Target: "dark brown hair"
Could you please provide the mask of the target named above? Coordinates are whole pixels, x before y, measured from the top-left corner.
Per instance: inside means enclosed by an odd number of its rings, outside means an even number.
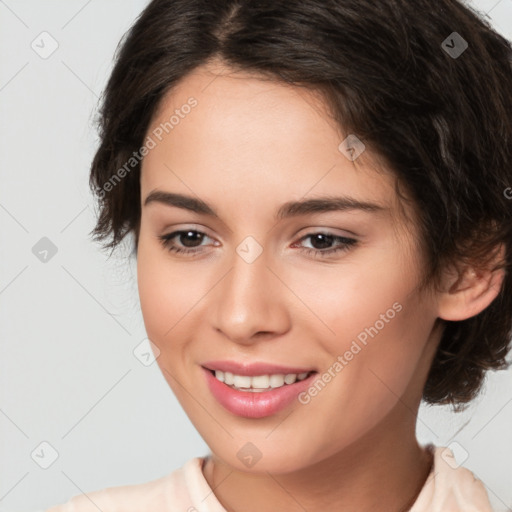
[[[463,321],[447,321],[422,397],[429,404],[450,404],[460,410],[479,393],[487,369],[506,369],[512,334],[512,100],[512,44],[495,32],[481,14],[455,0],[383,0],[376,2],[372,0],[152,0],[122,40],[116,54],[115,65],[103,95],[99,115],[100,144],[91,166],[90,185],[98,201],[98,219],[92,235],[112,251],[129,234],[134,236],[136,251],[140,218],[140,161],[132,161],[132,169],[125,165],[144,143],[149,124],[164,95],[193,69],[217,57],[233,68],[320,92],[343,132],[355,134],[382,160],[411,197],[419,213],[418,231],[427,264],[424,283],[437,283],[446,264],[453,263],[485,266],[499,245],[506,247],[506,256],[498,268],[505,268],[505,279],[499,295],[482,313]]]

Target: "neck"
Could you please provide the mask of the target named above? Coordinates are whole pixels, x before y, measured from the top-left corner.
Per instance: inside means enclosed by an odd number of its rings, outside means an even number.
[[[326,459],[293,472],[282,474],[244,472],[227,465],[214,454],[206,460],[203,469],[204,476],[220,502],[227,512],[259,512],[263,510],[278,509],[284,512],[317,512],[334,509],[340,512],[387,510],[395,512],[406,512],[413,505],[431,470],[433,454],[419,446],[415,437],[415,416],[400,403],[394,408],[401,411],[399,422],[395,411],[362,438]]]

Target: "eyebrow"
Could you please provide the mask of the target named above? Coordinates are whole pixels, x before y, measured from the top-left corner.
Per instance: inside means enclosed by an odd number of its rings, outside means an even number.
[[[365,201],[361,201],[348,196],[341,196],[337,197],[329,196],[296,201],[290,201],[282,204],[276,213],[276,219],[281,220],[287,218],[316,213],[321,213],[335,211],[343,211],[360,210],[366,212],[382,212],[390,209],[380,204]],[[200,214],[210,216],[219,219],[221,218],[212,206],[200,199],[182,194],[166,192],[158,190],[153,190],[146,198],[144,202],[144,207],[151,203],[158,203],[188,210]]]

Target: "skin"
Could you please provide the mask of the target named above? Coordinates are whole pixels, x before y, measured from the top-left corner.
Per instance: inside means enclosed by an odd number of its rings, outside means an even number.
[[[153,190],[186,194],[206,201],[218,212],[220,219],[152,201],[142,208],[137,255],[139,295],[147,334],[159,351],[158,364],[182,407],[213,452],[203,465],[203,474],[225,510],[251,512],[274,509],[288,512],[334,509],[339,511],[402,510],[409,507],[426,481],[432,460],[415,439],[415,421],[427,374],[442,332],[440,319],[465,319],[484,309],[496,297],[503,275],[487,273],[470,274],[458,283],[460,290],[450,289],[459,274],[447,271],[445,285],[439,292],[419,291],[418,284],[424,264],[414,225],[401,215],[391,172],[379,172],[368,149],[353,162],[337,149],[346,136],[328,116],[319,97],[312,92],[231,70],[217,61],[196,69],[165,96],[148,129],[148,135],[193,96],[199,103],[144,157],[141,175],[141,204]],[[209,360],[265,361],[326,371],[366,327],[372,326],[397,302],[402,308],[307,405],[296,401],[288,408],[264,419],[241,418],[225,410],[209,392],[200,365]],[[343,194],[388,208],[378,213],[358,210],[308,214],[277,221],[273,214],[287,201]],[[180,230],[192,229],[207,235],[188,246],[199,252],[195,255],[171,253],[158,237]],[[310,235],[324,232],[356,239],[358,244],[324,258],[306,253],[305,248],[324,250],[340,245],[336,240],[324,246]],[[260,256],[249,264],[235,250],[247,236],[252,236],[263,249]],[[236,454],[247,442],[253,443],[263,456],[252,468],[245,467]],[[175,236],[173,245],[184,248],[187,238]],[[414,222],[415,212],[406,204],[407,217]]]

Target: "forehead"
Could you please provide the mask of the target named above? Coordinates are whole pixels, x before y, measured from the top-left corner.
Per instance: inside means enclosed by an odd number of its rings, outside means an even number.
[[[164,96],[148,128],[147,135],[155,138],[156,145],[144,158],[142,165],[141,187],[143,196],[155,188],[165,188],[194,194],[206,198],[236,199],[245,194],[254,198],[254,203],[261,205],[269,201],[280,203],[299,197],[338,193],[352,196],[357,199],[378,201],[392,208],[396,200],[394,189],[394,176],[388,172],[376,172],[376,161],[366,149],[353,162],[339,147],[348,135],[330,117],[320,95],[308,90],[245,72],[237,72],[217,62],[196,69]],[[154,136],[155,130],[159,130],[161,140]],[[195,106],[189,108],[191,97]]]

